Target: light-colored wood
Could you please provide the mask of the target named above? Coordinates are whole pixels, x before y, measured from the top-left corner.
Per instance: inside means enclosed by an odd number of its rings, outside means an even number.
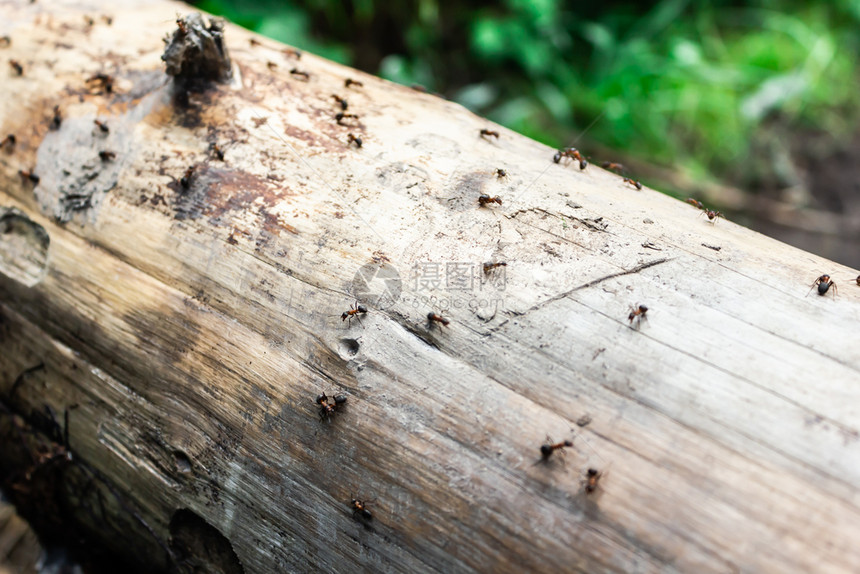
[[[70,408],[70,444],[76,458],[98,473],[106,519],[79,518],[129,554],[164,565],[171,542],[204,535],[203,521],[226,537],[233,551],[195,559],[228,568],[237,559],[246,572],[308,571],[855,572],[860,561],[860,361],[858,272],[784,245],[723,219],[711,224],[692,207],[649,189],[639,191],[595,166],[552,163],[553,150],[476,117],[456,104],[381,81],[306,53],[297,61],[281,45],[227,25],[226,37],[235,72],[233,82],[190,97],[190,109],[177,110],[159,56],[180,5],[160,1],[104,3],[114,20],[109,27],[88,4],[69,3],[4,3],[1,32],[13,39],[2,55],[23,62],[25,76],[5,78],[0,89],[0,126],[19,137],[15,150],[0,153],[0,204],[18,223],[2,240],[18,247],[0,250],[0,391],[18,411]],[[366,264],[391,266],[403,281],[400,297],[370,306],[360,323],[339,318],[356,301],[355,274]],[[313,399],[321,392],[347,394],[347,406],[322,422]],[[538,463],[545,436],[574,440],[565,457]],[[84,80],[103,70],[116,76],[114,95],[88,93]],[[455,263],[475,274],[471,289],[445,289]],[[88,207],[67,210],[72,178],[91,196]],[[352,516],[351,498],[372,499],[373,520],[363,523]],[[345,98],[358,119],[340,127],[333,94]],[[823,272],[834,277],[839,294],[807,292]],[[596,493],[585,494],[583,476],[590,466],[604,472]],[[648,305],[647,321],[632,329],[626,317],[632,304]],[[430,310],[451,319],[448,327],[426,326]],[[502,206],[478,207],[481,193],[502,197]],[[42,180],[34,187],[16,174],[32,167]],[[54,104],[65,117],[59,130],[48,130]],[[479,268],[487,260],[508,264],[488,277]],[[443,284],[433,286],[428,263],[438,263]],[[110,135],[92,130],[95,117],[108,120]],[[178,181],[190,165],[196,166],[188,191]],[[221,162],[208,149],[216,140],[226,154]],[[117,152],[115,161],[99,162],[103,148]],[[311,74],[307,83],[289,73],[294,67]],[[362,148],[346,144],[349,132],[363,139]],[[500,138],[478,136],[482,127],[499,131]],[[187,508],[203,520],[182,522]],[[364,86],[344,88],[345,78],[360,80]]]

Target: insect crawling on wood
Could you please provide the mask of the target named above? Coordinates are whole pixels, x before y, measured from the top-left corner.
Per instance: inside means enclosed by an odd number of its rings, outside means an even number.
[[[356,81],[350,78],[346,78],[344,82],[344,87],[349,88],[352,86],[359,87],[363,87],[363,85],[360,81]]]
[[[187,190],[190,186],[194,170],[194,166],[190,166],[185,172],[183,176],[180,180],[180,185]]]
[[[344,395],[337,395],[330,397],[323,393],[317,396],[314,402],[320,407],[319,414],[320,420],[323,421],[330,420],[331,415],[334,413],[347,402],[347,397]]]
[[[50,129],[55,130],[59,129],[61,125],[62,121],[62,116],[61,111],[59,105],[55,105],[53,109],[53,114],[50,126]]]
[[[494,270],[498,268],[507,266],[507,262],[487,262],[483,264],[483,272],[487,275]]]
[[[210,144],[209,148],[213,155],[220,161],[224,161],[224,150],[216,143],[214,142]]]
[[[492,197],[486,194],[479,195],[478,202],[481,207],[485,207],[490,204],[495,203],[502,206],[502,201],[500,197]]]
[[[622,164],[608,161],[604,161],[601,166],[606,169],[620,175],[626,175],[627,171],[626,167]]]
[[[555,443],[548,435],[546,438],[546,443],[541,445],[540,450],[542,458],[541,461],[548,461],[552,454],[557,451],[559,452],[559,456],[563,456],[563,448],[572,447],[573,445],[572,441],[566,440]]]
[[[713,224],[716,223],[717,218],[725,218],[724,214],[718,211],[705,209],[702,213],[707,216],[709,221]]]
[[[347,145],[353,144],[354,143],[355,144],[357,148],[361,148],[363,144],[362,139],[358,137],[351,133],[350,132],[347,136]]]
[[[104,150],[99,152],[99,156],[102,161],[109,161],[115,159],[116,155],[115,152],[109,151]]]
[[[348,102],[344,99],[337,95],[333,94],[332,93],[331,98],[333,98],[343,111],[347,110],[348,106]]]
[[[17,140],[15,134],[8,134],[0,143],[0,148],[6,147],[11,150],[16,144]]]
[[[367,506],[376,500],[364,501],[351,497],[351,506],[353,510],[353,519],[372,520],[373,516]]]
[[[23,66],[16,60],[10,58],[9,64],[17,76],[22,76],[24,71]]]
[[[95,118],[94,123],[99,129],[102,133],[109,133],[109,128],[106,122],[101,121]]]
[[[24,179],[28,180],[37,185],[40,181],[40,177],[31,171],[25,170],[19,170],[19,175]]]
[[[624,182],[629,184],[636,188],[637,190],[641,190],[643,186],[640,182],[627,177],[626,176],[623,180]]]
[[[310,76],[308,72],[303,71],[296,68],[290,69],[290,74],[297,78],[301,78],[304,81],[309,81]]]
[[[177,14],[176,21],[175,19],[177,25],[180,36],[184,36],[187,35],[188,31],[187,25],[185,21],[181,16],[182,15]],[[252,41],[253,43],[253,38]]]
[[[638,329],[641,325],[641,321],[647,318],[646,314],[648,310],[648,307],[644,305],[633,306],[628,316],[628,320],[632,328],[634,320],[636,320],[636,328]]]
[[[341,317],[342,321],[347,320],[351,321],[352,318],[356,318],[361,325],[359,314],[365,314],[369,311],[367,309],[364,305],[360,305],[356,301],[350,309],[342,313]]]
[[[342,120],[349,119],[358,120],[359,116],[355,114],[349,113],[339,112],[335,115],[336,123],[339,125],[345,125]]]
[[[588,468],[585,475],[585,491],[588,495],[592,493],[597,489],[598,485],[603,473],[593,468]]]
[[[835,299],[837,291],[837,287],[828,274],[823,274],[813,282],[812,286],[806,296],[817,286],[818,288],[818,295],[824,296],[831,287],[833,288],[833,295]],[[860,277],[858,277],[858,284],[860,284]]]
[[[437,322],[440,326],[448,326],[450,322],[449,320],[439,315],[432,312],[429,312],[427,316],[428,322],[428,326],[432,328],[433,324]]]
[[[580,170],[584,170],[588,164],[586,160],[576,148],[569,147],[567,148],[563,148],[557,151],[553,157],[554,163],[559,163],[563,158],[576,159],[579,163]]]
[[[499,133],[496,131],[490,130],[485,128],[480,130],[480,136],[485,138],[494,137],[497,139],[500,137]]]

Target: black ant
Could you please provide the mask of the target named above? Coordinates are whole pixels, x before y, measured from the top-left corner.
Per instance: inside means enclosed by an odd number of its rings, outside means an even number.
[[[249,45],[253,47],[260,46],[263,44],[260,41],[255,38],[250,38],[249,41]]]
[[[369,311],[367,309],[364,305],[360,305],[356,301],[350,309],[342,313],[341,317],[342,321],[349,319],[350,323],[353,317],[357,319],[361,325],[361,322],[358,314],[365,314]]]
[[[705,205],[701,202],[693,198],[687,198],[686,202],[689,204],[694,206],[701,210],[706,211]]]
[[[99,151],[99,156],[102,161],[107,161],[115,159],[116,155],[115,152],[109,151]]]
[[[15,134],[8,134],[0,143],[0,149],[7,146],[11,149],[16,145],[17,141]]]
[[[363,85],[360,81],[356,81],[350,78],[346,78],[344,82],[344,87],[348,88],[352,86],[361,87],[363,87]]]
[[[620,175],[626,175],[627,171],[626,167],[623,164],[605,161],[601,164],[603,168],[613,172]]]
[[[324,422],[326,419],[330,419],[331,415],[339,408],[346,403],[347,399],[346,395],[337,395],[329,398],[324,392],[316,397],[315,402],[320,408],[319,414],[320,420]]]
[[[26,179],[35,184],[38,184],[40,181],[40,177],[31,171],[23,170],[19,170],[19,174],[22,178]]]
[[[813,288],[818,287],[818,294],[823,296],[832,286],[834,298],[837,293],[837,287],[828,274],[824,274],[818,278],[814,281],[810,290],[807,294],[808,297],[809,292],[811,292]],[[860,284],[860,277],[858,277],[858,284]]]
[[[361,148],[363,144],[362,139],[358,137],[351,133],[350,132],[347,136],[347,145],[353,144],[354,142],[357,148]]]
[[[359,116],[355,114],[339,112],[335,115],[336,123],[339,125],[345,125],[343,122],[344,119],[353,119],[358,120]]]
[[[180,185],[187,190],[190,186],[191,180],[194,170],[194,166],[188,168],[185,172],[183,176],[180,180]]]
[[[55,130],[59,129],[61,125],[62,121],[62,115],[59,106],[55,105],[53,109],[53,115],[50,126],[50,129]]]
[[[493,270],[497,268],[507,266],[506,262],[487,262],[483,264],[483,273],[488,274]]]
[[[559,451],[559,455],[563,454],[563,449],[567,447],[572,447],[573,445],[572,441],[566,440],[554,444],[552,440],[549,436],[546,437],[547,443],[541,445],[540,450],[542,458],[541,461],[547,461],[555,451]]]
[[[353,518],[360,518],[366,520],[372,520],[372,513],[368,510],[367,506],[374,501],[362,501],[357,499],[353,497],[351,500],[351,505],[353,509]]]
[[[588,495],[592,493],[597,489],[599,481],[603,473],[593,468],[589,468],[586,473],[586,478],[585,491]]]
[[[338,103],[343,111],[347,110],[348,106],[348,102],[344,99],[337,95],[332,94],[331,97],[332,98]]]
[[[434,323],[438,323],[442,326],[448,326],[450,322],[449,320],[439,315],[432,312],[429,312],[427,316],[428,322],[429,327],[433,328],[432,327]]]
[[[497,203],[498,205],[502,205],[502,201],[500,197],[492,197],[486,194],[481,194],[478,199],[479,206],[485,207],[492,203]]]
[[[305,82],[309,81],[310,76],[308,72],[303,71],[296,69],[298,68],[294,68],[290,70],[290,74],[298,78],[302,78]]]
[[[628,319],[632,327],[632,325],[634,320],[637,320],[637,327],[640,325],[642,320],[647,318],[646,314],[649,308],[644,305],[638,305],[638,307],[632,308],[628,316]]]
[[[277,63],[270,61],[267,62],[267,67],[271,70],[273,71],[277,69],[278,67]]]
[[[215,156],[219,161],[224,161],[224,154],[223,149],[216,143],[214,142],[210,144],[210,150]]]
[[[624,183],[627,183],[631,185],[637,189],[637,190],[641,190],[643,188],[642,184],[638,181],[634,180],[631,178],[625,177],[623,180]]]
[[[562,148],[555,153],[553,157],[553,161],[558,164],[563,158],[576,159],[579,163],[580,170],[585,170],[588,164],[586,160],[576,148],[569,147],[567,148]]]
[[[298,60],[301,59],[302,53],[300,50],[293,48],[286,48],[282,50],[283,54],[288,57],[293,57]]]
[[[188,29],[186,23],[182,18],[177,15],[176,22],[180,36],[184,36],[188,33]],[[253,38],[252,41],[253,43]]]
[[[500,137],[499,133],[496,131],[490,130],[485,128],[480,130],[480,136],[485,138],[494,137],[497,139]]]
[[[101,121],[95,118],[94,123],[99,128],[102,133],[109,133],[109,128],[106,122]]]
[[[17,76],[22,76],[24,71],[23,67],[17,60],[11,59],[9,61],[9,65],[12,67],[15,72]]]
[[[97,73],[86,80],[86,84],[92,84],[96,85],[100,84],[106,93],[112,93],[113,89],[114,78],[112,76],[102,73]]]
[[[498,179],[501,179],[507,177],[507,171],[503,169],[499,168],[500,169],[496,169],[495,174]]]

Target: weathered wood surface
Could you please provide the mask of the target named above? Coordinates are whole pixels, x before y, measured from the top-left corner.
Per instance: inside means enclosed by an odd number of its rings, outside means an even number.
[[[168,2],[102,2],[110,27],[90,2],[2,2],[1,32],[13,40],[1,55],[21,61],[25,75],[4,77],[0,91],[0,133],[16,133],[17,146],[0,154],[0,205],[3,209],[0,261],[0,395],[19,414],[69,410],[71,462],[65,490],[82,525],[100,531],[107,543],[155,566],[167,564],[168,556],[228,572],[303,571],[384,571],[855,572],[860,561],[860,362],[858,273],[722,220],[712,225],[692,207],[648,189],[639,192],[603,169],[552,164],[552,150],[474,116],[456,104],[387,83],[305,53],[298,61],[276,44],[228,25],[227,40],[235,71],[233,83],[190,96],[187,108],[178,108],[159,58],[176,13],[188,8]],[[348,324],[338,317],[356,301],[354,277],[362,265],[383,262],[400,273],[403,293]],[[494,287],[477,268],[471,290],[445,289],[446,264],[475,264],[507,261],[504,284]],[[563,461],[535,464],[547,434],[575,442]],[[347,394],[347,407],[322,423],[313,400],[322,391]],[[9,414],[1,413],[3,461],[21,444]],[[826,272],[840,287],[836,297],[807,294],[812,281]],[[101,71],[117,77],[112,95],[87,89],[86,79]],[[366,525],[352,517],[350,498],[376,499]],[[640,330],[628,327],[629,306],[641,302],[651,309]],[[346,99],[358,119],[339,126],[333,93]],[[583,493],[583,474],[591,466],[605,473],[595,494]],[[427,284],[427,262],[441,264],[442,286]],[[449,327],[426,327],[429,310],[451,318]],[[478,208],[480,193],[502,196],[504,205]],[[35,187],[16,173],[32,167],[41,179]],[[60,129],[49,130],[55,104],[64,114]],[[187,191],[178,182],[191,165],[196,166]],[[481,127],[499,130],[499,139],[478,137]],[[364,147],[347,146],[347,133],[362,137]],[[208,149],[213,141],[223,146],[224,162]],[[93,127],[96,118],[108,121],[109,135]],[[116,151],[115,161],[100,161],[97,152]],[[309,82],[289,73],[294,67],[310,73]],[[345,77],[362,81],[363,87],[344,88]],[[233,546],[219,548],[213,527]]]

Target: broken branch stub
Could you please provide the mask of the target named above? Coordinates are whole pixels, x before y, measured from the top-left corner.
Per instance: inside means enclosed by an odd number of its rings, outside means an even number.
[[[166,73],[180,80],[187,81],[202,80],[226,82],[232,78],[231,63],[224,41],[224,25],[220,20],[210,19],[207,28],[200,13],[193,13],[181,18],[177,18],[177,27],[169,41],[162,58],[166,65]]]

